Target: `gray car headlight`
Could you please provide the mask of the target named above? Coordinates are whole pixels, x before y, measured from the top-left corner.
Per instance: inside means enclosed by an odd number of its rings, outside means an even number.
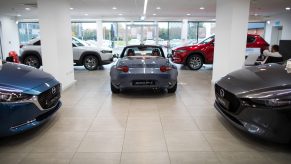
[[[291,105],[291,99],[287,100],[289,99],[254,99],[250,100],[255,104],[257,105],[261,105],[269,107],[281,107]]]
[[[19,92],[9,92],[0,90],[0,103],[3,102],[14,102],[27,100],[31,98],[33,96],[31,95],[26,94]]]

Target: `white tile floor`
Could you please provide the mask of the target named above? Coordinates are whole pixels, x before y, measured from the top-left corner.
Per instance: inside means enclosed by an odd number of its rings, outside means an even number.
[[[128,92],[112,96],[109,85],[109,66],[105,66],[103,70],[89,72],[80,67],[75,68],[76,84],[64,92],[62,97],[63,105],[60,111],[50,121],[38,128],[23,134],[0,140],[0,163],[25,163],[29,164],[52,163],[68,163],[120,164],[184,164],[217,163],[267,164],[272,163],[291,163],[291,147],[263,142],[242,133],[228,124],[216,111],[213,107],[214,98],[211,80],[211,68],[207,67],[199,71],[191,71],[179,67],[179,84],[176,94],[170,94],[150,91],[138,92]]]

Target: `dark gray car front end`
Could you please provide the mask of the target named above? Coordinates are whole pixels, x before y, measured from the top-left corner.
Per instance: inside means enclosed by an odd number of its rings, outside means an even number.
[[[247,132],[264,139],[276,142],[287,143],[291,141],[291,75],[286,71],[284,66],[276,64],[267,64],[269,65],[264,65],[252,67],[248,67],[229,74],[215,84],[215,92],[216,96],[215,107],[223,116],[235,126],[240,129]]]

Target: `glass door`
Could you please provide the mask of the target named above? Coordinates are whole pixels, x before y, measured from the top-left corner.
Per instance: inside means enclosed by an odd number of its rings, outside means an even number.
[[[158,43],[158,25],[156,24],[130,24],[126,25],[126,45],[137,45],[142,44],[153,45],[157,45]]]

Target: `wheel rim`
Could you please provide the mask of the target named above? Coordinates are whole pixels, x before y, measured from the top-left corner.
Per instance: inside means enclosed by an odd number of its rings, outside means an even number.
[[[190,58],[189,61],[189,66],[194,69],[196,69],[200,67],[202,63],[201,58],[196,56],[194,56]]]
[[[86,68],[90,69],[94,69],[96,67],[97,63],[96,58],[94,57],[87,57],[85,60],[84,66],[85,64]]]
[[[36,69],[39,65],[38,59],[37,59],[33,57],[28,57],[27,59],[26,57],[25,64],[29,66],[36,67]]]

